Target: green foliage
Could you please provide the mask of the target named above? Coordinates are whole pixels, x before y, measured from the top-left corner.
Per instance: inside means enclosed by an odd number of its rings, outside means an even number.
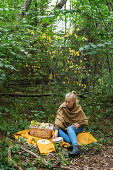
[[[77,91],[78,95],[84,93],[80,99],[80,103],[89,120],[88,130],[94,135],[100,144],[108,144],[112,142],[112,116],[112,92],[113,86],[112,73],[113,63],[112,56],[113,52],[112,27],[112,8],[110,0],[103,1],[93,0],[79,0],[77,1],[71,0],[71,9],[61,9],[55,8],[55,5],[49,7],[47,0],[41,1],[33,1],[29,7],[24,13],[23,17],[19,16],[20,9],[24,1],[5,0],[0,2],[0,65],[0,92],[9,93],[14,93],[20,91],[24,94],[29,93],[37,93],[42,94],[47,93],[51,93],[51,97],[33,98],[14,98],[14,100],[10,99],[8,104],[6,104],[0,99],[1,103],[0,112],[0,129],[3,135],[0,139],[0,143],[2,147],[0,154],[0,160],[2,157],[2,164],[0,165],[0,169],[15,169],[13,161],[8,159],[8,144],[10,143],[3,140],[3,136],[11,136],[18,131],[29,128],[30,121],[36,119],[37,121],[54,122],[55,116],[58,108],[64,99],[66,93],[73,90]],[[63,166],[68,165],[68,159],[65,152],[60,152],[59,146],[56,146],[58,159]],[[57,31],[57,22],[64,21],[65,17],[65,25],[67,25],[66,21],[70,20],[70,28],[65,28],[65,30]],[[82,147],[84,154],[91,150],[99,152],[98,143]],[[29,162],[22,165],[25,169],[36,169],[35,165],[41,167],[42,163],[41,160],[37,160],[33,165]],[[19,86],[18,84],[14,85],[19,79],[33,81],[30,87]],[[18,144],[11,149],[14,155],[13,159],[17,163],[19,163],[19,157],[15,154],[18,152],[19,148]],[[50,168],[53,163],[53,159],[47,161],[48,163],[47,168]],[[35,84],[35,80],[44,80],[44,82],[40,84]],[[21,138],[19,142],[24,142]],[[24,154],[24,158],[29,155]],[[51,14],[52,7],[54,9]]]
[[[89,151],[91,151],[95,153],[98,153],[100,151],[99,144],[100,143],[91,143],[93,144],[85,145],[81,145],[80,148],[84,155]]]

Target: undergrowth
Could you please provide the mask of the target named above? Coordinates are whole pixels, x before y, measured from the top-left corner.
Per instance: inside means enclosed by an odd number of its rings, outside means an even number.
[[[39,167],[46,169],[50,169],[56,162],[56,165],[69,166],[71,162],[66,149],[56,146],[56,153],[53,153],[47,156],[43,156],[39,154],[38,148],[28,145],[24,140],[20,141],[20,142],[14,139],[14,134],[21,130],[28,129],[30,124],[31,119],[37,120],[41,122],[49,122],[54,123],[56,112],[58,107],[61,103],[63,99],[61,95],[61,97],[51,97],[53,98],[47,97],[39,100],[35,98],[26,99],[18,98],[14,101],[8,105],[2,105],[0,108],[0,163],[1,161],[0,169],[15,169],[15,163],[24,169],[36,169]],[[88,152],[99,153],[101,144],[104,145],[110,145],[112,142],[112,116],[112,104],[111,100],[107,98],[104,100],[100,100],[100,97],[93,95],[88,95],[83,98],[80,98],[80,102],[79,102],[87,116],[89,121],[89,125],[85,130],[90,132],[99,142],[88,145],[81,146],[82,155],[84,155]],[[20,147],[23,143],[26,148],[41,156],[38,159],[25,152],[20,151]],[[8,154],[9,152],[9,148],[11,148],[11,152],[12,158],[10,158]]]

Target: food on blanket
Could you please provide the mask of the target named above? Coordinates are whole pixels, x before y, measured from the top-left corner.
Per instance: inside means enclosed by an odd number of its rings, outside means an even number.
[[[43,123],[38,122],[34,120],[32,120],[30,126],[30,127],[34,128],[32,127],[42,129],[48,129],[53,130],[53,124],[47,123],[41,122]]]
[[[39,122],[38,122],[34,120],[32,120],[30,126],[29,127],[30,131],[30,135],[38,137],[46,138],[50,138],[52,135],[52,133],[54,126],[53,124],[47,123],[41,122],[43,123]]]
[[[39,126],[40,124],[40,122],[36,122],[36,125]]]
[[[41,128],[45,128],[46,124],[43,122],[40,124]]]
[[[51,142],[49,140],[45,139],[40,139],[42,140],[38,140],[37,143],[44,144],[49,144]]]
[[[35,120],[31,121],[31,126],[34,126],[35,125],[35,121],[33,121]]]

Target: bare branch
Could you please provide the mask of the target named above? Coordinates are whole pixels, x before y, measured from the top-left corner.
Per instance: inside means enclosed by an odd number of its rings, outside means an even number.
[[[41,157],[37,155],[33,152],[21,146],[20,149],[27,152],[28,153],[37,158],[39,158]]]
[[[10,161],[12,161],[14,165],[17,169],[22,170],[22,168],[17,165],[17,163],[12,160],[11,155],[11,150],[13,146],[10,146],[8,150],[8,157]]]
[[[41,159],[40,156],[39,156],[33,152],[27,149],[22,146],[21,145],[20,149],[30,154],[40,160],[43,165],[47,166],[47,163],[45,159]]]

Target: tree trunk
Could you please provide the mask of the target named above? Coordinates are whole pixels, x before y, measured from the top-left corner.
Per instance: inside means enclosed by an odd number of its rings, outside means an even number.
[[[24,11],[27,11],[30,5],[32,0],[26,0],[22,6],[20,10],[19,16],[22,17],[24,17]]]
[[[60,9],[66,4],[67,0],[62,0],[56,5],[55,10],[56,8]]]
[[[56,6],[52,12],[50,14],[50,15],[54,15],[54,12],[53,11],[56,9],[60,9],[66,4],[67,0],[62,0],[57,4],[56,5]],[[41,26],[44,28],[46,28],[49,24],[50,23],[45,23]],[[53,21],[51,17],[50,21],[52,22]]]

